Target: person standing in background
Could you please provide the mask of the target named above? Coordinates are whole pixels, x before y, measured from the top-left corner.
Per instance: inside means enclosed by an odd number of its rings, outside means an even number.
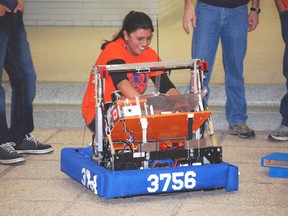
[[[183,28],[189,35],[191,23],[194,28],[192,42],[192,58],[198,59],[202,59],[208,62],[209,70],[205,75],[204,85],[208,90],[208,99],[209,93],[209,84],[213,68],[219,40],[221,40],[223,57],[223,62],[225,74],[225,89],[227,97],[225,111],[227,120],[229,124],[229,134],[236,135],[241,138],[254,138],[256,133],[245,124],[248,118],[247,113],[247,104],[245,94],[245,87],[243,73],[243,63],[246,53],[248,32],[253,31],[258,24],[258,17],[261,10],[259,7],[259,0],[252,0],[250,11],[248,15],[248,4],[250,0],[198,0],[194,11],[193,0],[185,0],[185,8],[183,20]]]
[[[282,120],[280,125],[278,128],[268,135],[268,140],[273,142],[278,141],[288,141],[288,0],[275,0],[275,3],[277,8],[279,12],[281,24],[281,28],[283,40],[285,44],[285,48],[283,60],[283,74],[286,79],[286,89],[287,91],[283,98],[282,98],[280,106],[280,113],[282,116]]]
[[[26,161],[22,154],[43,154],[53,152],[54,150],[51,145],[43,144],[39,143],[30,133],[34,130],[33,113],[33,109],[32,105],[36,92],[36,75],[33,64],[26,32],[23,21],[23,0],[0,0],[0,70],[1,74],[0,79],[0,164],[13,164]],[[2,85],[2,81],[3,67],[9,76],[12,91],[11,102],[11,110],[10,127],[8,128],[6,116],[5,99],[5,91]]]

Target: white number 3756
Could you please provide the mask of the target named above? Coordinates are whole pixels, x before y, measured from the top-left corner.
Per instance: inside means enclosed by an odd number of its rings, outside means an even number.
[[[149,187],[147,187],[147,191],[151,193],[158,192],[163,192],[167,191],[168,188],[171,184],[172,189],[176,191],[184,188],[185,189],[193,189],[196,185],[196,179],[195,181],[196,173],[193,171],[189,171],[185,172],[163,173],[156,175],[158,174],[152,174],[148,176],[147,181],[151,183]],[[164,184],[163,188],[160,188],[160,185],[163,185],[164,180]]]

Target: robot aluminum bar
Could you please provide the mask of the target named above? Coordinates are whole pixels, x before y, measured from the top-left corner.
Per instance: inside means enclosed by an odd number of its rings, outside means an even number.
[[[102,153],[103,149],[103,119],[101,107],[100,105],[102,100],[102,95],[101,97],[102,91],[102,87],[100,78],[99,69],[98,67],[94,67],[93,69],[95,86],[95,96],[96,104],[95,111],[96,115],[95,122],[95,135],[96,145],[98,148],[97,150]]]
[[[148,73],[148,72],[161,70],[164,71],[176,70],[185,69],[190,69],[194,68],[195,64],[201,60],[195,59],[190,59],[192,60],[184,61],[175,61],[155,62],[141,63],[133,64],[129,64],[109,65],[100,65],[97,67],[104,67],[110,72],[108,73],[123,72],[127,72],[144,73]]]

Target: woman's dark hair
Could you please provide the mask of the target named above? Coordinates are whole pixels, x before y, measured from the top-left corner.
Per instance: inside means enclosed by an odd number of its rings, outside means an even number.
[[[111,41],[105,40],[103,44],[101,46],[101,50],[105,49],[106,45],[107,45],[111,42],[116,40],[119,38],[123,38],[124,40],[124,33],[122,32],[126,31],[129,34],[137,30],[138,29],[151,29],[152,32],[154,32],[153,24],[151,19],[149,16],[142,12],[132,11],[130,11],[126,16],[123,21],[122,27],[120,31],[115,35]]]

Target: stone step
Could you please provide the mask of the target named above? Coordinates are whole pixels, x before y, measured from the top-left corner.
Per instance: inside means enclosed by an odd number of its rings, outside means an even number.
[[[34,108],[34,117],[35,127],[42,128],[85,128],[85,124],[81,114],[81,107],[77,105],[36,105]],[[249,118],[247,124],[255,130],[260,131],[268,131],[276,129],[279,125],[281,120],[281,116],[277,108],[269,109],[257,107],[257,109],[252,109],[248,106],[248,112]],[[214,128],[216,130],[227,130],[229,124],[227,124],[223,107],[215,107],[213,106],[209,108],[212,110],[212,116]]]
[[[42,128],[85,128],[85,124],[81,112],[81,105],[83,94],[87,84],[77,83],[37,83],[37,94],[34,103],[34,117],[35,127]],[[274,129],[279,126],[281,120],[281,116],[279,113],[279,107],[280,101],[285,92],[285,86],[257,86],[246,86],[246,95],[248,107],[248,112],[249,118],[247,123],[252,128],[258,131],[269,131]],[[211,86],[211,92],[209,100],[209,107],[212,112],[212,116],[215,130],[226,130],[228,127],[225,116],[224,107],[226,98],[224,86]],[[3,84],[7,94],[6,98],[10,98],[11,90],[8,84]],[[181,93],[185,93],[189,92],[188,87],[184,86],[177,87]],[[148,88],[147,92],[153,92],[152,88]],[[7,105],[9,108],[9,101],[7,101]]]

